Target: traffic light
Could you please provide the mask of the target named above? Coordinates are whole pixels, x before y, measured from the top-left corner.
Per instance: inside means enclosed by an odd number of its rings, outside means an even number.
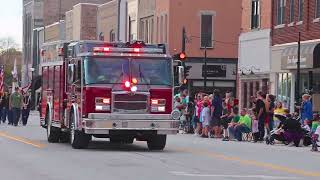
[[[179,59],[182,61],[184,61],[186,58],[186,54],[183,52],[182,51],[179,55]]]
[[[173,59],[176,60],[185,61],[186,59],[186,54],[183,52],[181,52],[181,53],[173,55]]]
[[[185,77],[186,79],[189,75],[190,69],[193,67],[191,66],[186,66],[185,69],[184,73],[185,71]]]

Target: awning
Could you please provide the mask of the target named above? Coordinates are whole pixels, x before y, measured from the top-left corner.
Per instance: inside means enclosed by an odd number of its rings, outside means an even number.
[[[319,42],[315,42],[311,43],[301,44],[300,52],[301,56],[300,61],[300,68],[303,69],[308,69],[315,68],[319,67],[320,62],[319,61],[320,50],[320,46]],[[295,44],[289,46],[283,50],[281,60],[281,69],[286,70],[293,69],[297,69],[298,51],[298,46],[299,45]]]

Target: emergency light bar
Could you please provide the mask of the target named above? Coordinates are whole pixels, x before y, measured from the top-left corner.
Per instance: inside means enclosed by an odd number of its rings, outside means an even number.
[[[164,50],[160,48],[126,48],[108,47],[94,47],[93,50],[94,53],[137,53],[154,54],[164,54]]]

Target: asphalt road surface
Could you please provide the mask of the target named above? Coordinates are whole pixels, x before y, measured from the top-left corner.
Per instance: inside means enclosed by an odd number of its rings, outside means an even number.
[[[69,144],[49,144],[46,140],[46,131],[39,127],[39,117],[33,113],[27,127],[14,127],[3,124],[0,125],[0,180],[103,180],[170,180],[181,179],[185,180],[240,179],[247,180],[254,179],[320,179],[320,153],[310,152],[310,147],[289,147],[282,145],[269,146],[262,143],[236,142],[223,142],[219,139],[205,139],[189,135],[168,136],[167,146],[165,151],[149,152],[145,142],[136,142],[132,145],[111,144],[105,139],[94,139],[87,150],[73,150]]]

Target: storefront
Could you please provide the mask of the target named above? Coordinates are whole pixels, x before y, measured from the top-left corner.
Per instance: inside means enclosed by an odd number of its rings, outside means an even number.
[[[203,92],[212,93],[214,89],[219,89],[223,93],[230,91],[236,96],[237,90],[237,59],[230,59],[208,58],[207,61],[207,82],[206,80],[207,87],[205,91],[204,86],[204,78],[205,74],[204,72],[205,68],[204,63],[204,58],[188,58],[188,61],[186,62],[186,66],[191,66],[190,72],[188,78],[187,76],[189,89],[191,94],[198,92]]]
[[[288,108],[292,111],[294,106],[296,96],[300,96],[304,93],[320,94],[320,40],[315,41],[309,41],[301,42],[301,46],[300,51],[301,54],[300,59],[300,84],[297,88],[297,74],[298,48],[297,43],[286,44],[274,46],[272,52],[273,56],[272,63],[276,65],[280,62],[281,69],[277,72],[275,74],[276,89],[275,90],[278,100],[286,103]]]

